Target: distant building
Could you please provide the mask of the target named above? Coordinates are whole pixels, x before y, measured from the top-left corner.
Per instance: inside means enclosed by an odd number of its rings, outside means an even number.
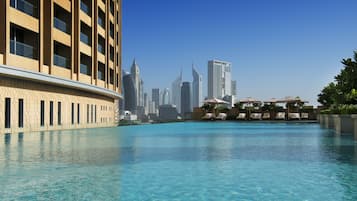
[[[130,111],[132,113],[136,114],[137,104],[137,96],[134,83],[132,78],[131,75],[131,74],[123,72],[123,80],[124,98],[124,108],[126,111]]]
[[[137,65],[135,58],[131,67],[131,75],[133,80],[136,93],[137,101],[136,105],[141,106],[143,103],[143,93],[142,95],[143,87],[142,85],[143,83],[140,77],[140,70],[138,64]]]
[[[170,102],[170,92],[168,88],[167,88],[163,90],[162,95],[162,103],[160,104],[165,105],[166,105],[170,104],[171,100]]]
[[[232,95],[231,90],[231,83],[232,85],[231,76],[231,63],[223,61],[213,60],[212,60],[208,62],[208,98],[222,98],[227,95]]]
[[[159,108],[160,100],[160,92],[159,88],[155,88],[153,89],[152,90],[152,102],[155,102],[155,110]]]
[[[149,98],[147,93],[144,93],[144,104],[145,114],[148,114],[149,112]]]
[[[192,65],[192,74],[193,78],[192,87],[192,106],[195,107],[199,107],[201,106],[203,102],[202,85],[202,75],[200,75],[196,69]]]
[[[231,95],[236,96],[237,96],[237,84],[236,80],[232,80],[231,85]]]
[[[179,76],[179,77],[176,78],[172,84],[171,89],[172,94],[171,97],[171,103],[175,105],[177,105],[176,106],[178,113],[181,113],[181,96],[182,78],[182,71]]]
[[[187,113],[191,113],[192,112],[191,97],[191,83],[189,82],[183,82],[181,89],[181,113],[183,117],[185,117]]]
[[[162,121],[173,121],[178,119],[178,115],[177,110],[175,105],[165,104],[166,105],[161,105],[159,108],[159,119]]]

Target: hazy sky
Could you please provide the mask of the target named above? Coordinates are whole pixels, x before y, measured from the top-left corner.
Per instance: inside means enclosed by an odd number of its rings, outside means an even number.
[[[204,95],[207,95],[207,60],[218,59],[233,62],[232,79],[237,79],[238,99],[251,96],[262,100],[287,96],[299,96],[312,104],[316,104],[317,95],[323,87],[332,80],[342,67],[340,63],[341,59],[353,56],[353,50],[357,50],[357,0],[351,0],[149,0],[123,0],[123,69],[128,71],[135,56],[140,67],[145,89],[151,93],[151,88],[171,88],[171,83],[179,74],[181,67],[183,70],[184,80],[192,81],[191,68],[193,62],[203,76],[204,86]]]

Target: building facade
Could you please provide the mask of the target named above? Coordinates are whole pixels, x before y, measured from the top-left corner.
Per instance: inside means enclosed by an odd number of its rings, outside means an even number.
[[[123,75],[123,85],[124,103],[124,107],[125,111],[129,111],[133,114],[136,114],[137,108],[137,94],[135,89],[135,85],[130,73],[124,72]]]
[[[192,65],[192,74],[193,78],[192,87],[192,106],[195,107],[199,107],[203,104],[202,83],[202,76]]]
[[[156,88],[152,89],[152,102],[156,103],[155,104],[155,111],[159,109],[160,101],[160,90],[159,88]]]
[[[208,62],[208,98],[222,98],[227,95],[232,95],[231,92],[231,83],[232,85],[231,78],[231,67],[232,67],[231,63],[223,61],[216,60],[212,60]]]
[[[0,132],[13,132],[80,128],[114,126],[119,120],[119,106],[118,101],[121,95],[121,0],[77,0],[48,0],[44,1],[36,0],[27,1],[21,0],[2,0],[0,6],[0,115],[4,115],[4,121],[0,121]]]
[[[191,97],[191,83],[189,82],[184,82],[182,83],[181,92],[181,113],[183,117],[187,116],[187,114],[192,112]]]
[[[181,96],[182,78],[182,70],[180,74],[173,82],[171,88],[172,95],[171,96],[171,103],[174,105],[176,105],[176,110],[177,108],[178,113],[181,113]]]

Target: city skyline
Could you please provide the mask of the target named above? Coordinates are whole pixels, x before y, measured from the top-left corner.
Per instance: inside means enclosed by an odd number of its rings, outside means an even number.
[[[307,0],[288,2],[279,0],[273,1],[239,1],[226,0],[219,2],[221,12],[216,12],[217,2],[208,0],[204,1],[166,1],[158,0],[151,2],[135,0],[123,2],[123,68],[127,69],[131,65],[132,58],[136,57],[141,66],[146,90],[156,87],[168,88],[182,68],[184,80],[191,80],[191,67],[193,62],[198,71],[202,73],[204,86],[204,97],[207,97],[207,60],[217,59],[231,62],[234,67],[232,80],[237,80],[238,100],[250,96],[257,99],[266,100],[273,97],[280,98],[288,95],[301,97],[307,100],[312,104],[317,105],[317,95],[321,90],[342,68],[340,61],[346,57],[351,57],[356,46],[355,37],[357,33],[357,27],[353,25],[357,15],[353,8],[357,7],[357,2],[352,0],[332,1],[317,0],[312,2]],[[158,71],[162,76],[157,80]]]

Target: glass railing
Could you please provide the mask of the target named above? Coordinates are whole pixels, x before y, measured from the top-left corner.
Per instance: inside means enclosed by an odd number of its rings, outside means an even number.
[[[105,54],[104,47],[103,45],[99,44],[98,45],[98,52],[103,53],[101,54]]]
[[[66,33],[70,34],[71,32],[70,26],[69,26],[70,24],[65,22],[58,18],[54,17],[54,27],[55,27],[60,30]]]
[[[99,17],[98,18],[98,23],[104,30],[105,28],[105,21]]]
[[[11,6],[25,13],[34,17],[37,17],[37,7],[31,3],[25,0],[11,0]]]
[[[81,10],[87,14],[87,15],[91,16],[91,11],[90,6],[86,4],[86,3],[81,0],[80,6]]]
[[[27,45],[27,44],[12,40],[10,40],[10,49],[11,53],[22,56],[27,57],[32,59],[36,58],[34,56],[34,52],[35,48],[33,46]]]
[[[85,64],[80,64],[80,73],[87,75],[91,75],[91,70],[89,66]]]
[[[103,72],[99,71],[98,72],[98,79],[103,80],[104,82],[105,78],[105,74]]]
[[[56,54],[54,54],[54,63],[55,65],[67,68],[70,68],[70,59],[67,58]]]
[[[81,31],[80,38],[81,42],[82,42],[88,45],[91,45],[91,42],[89,36],[85,34],[82,32]]]

